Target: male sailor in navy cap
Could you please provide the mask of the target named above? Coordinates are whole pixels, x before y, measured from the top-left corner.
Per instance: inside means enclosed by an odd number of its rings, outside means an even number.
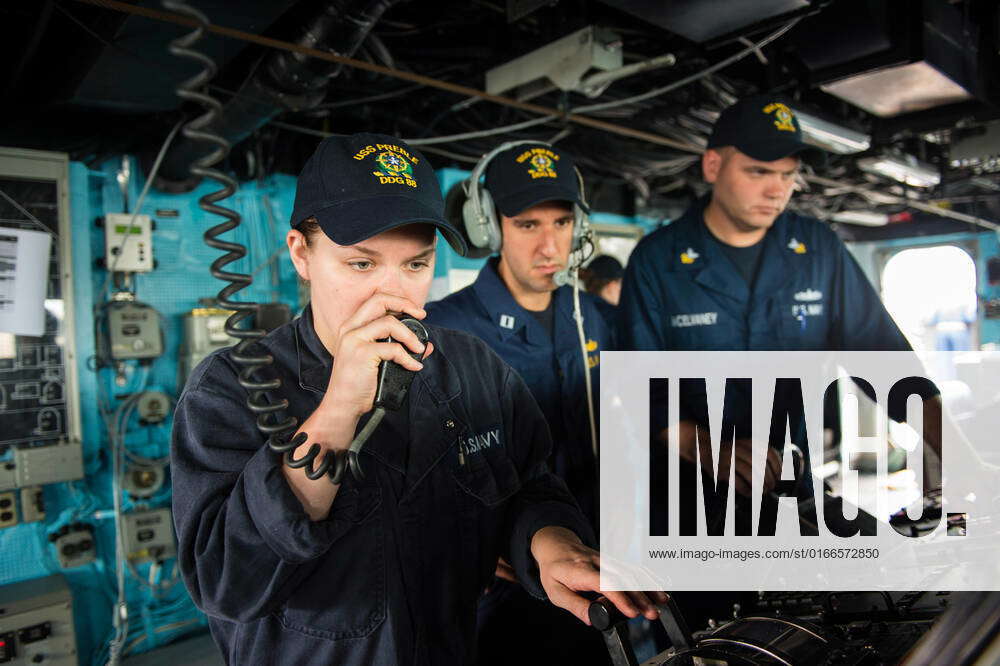
[[[599,298],[570,286],[571,256],[580,257],[589,250],[588,213],[581,177],[569,153],[549,144],[521,140],[499,146],[482,158],[465,184],[469,199],[463,212],[465,232],[475,254],[491,256],[472,285],[427,306],[429,322],[475,334],[521,375],[540,407],[553,437],[552,470],[562,479],[596,528],[598,511],[596,416],[600,351],[613,349],[613,329],[599,308]],[[485,664],[507,663],[517,655],[509,634],[516,632],[532,644],[537,662],[570,663],[581,653],[589,664],[606,652],[593,632],[582,632],[569,615],[534,600],[514,582],[510,570],[502,561],[497,573],[501,578],[481,605],[480,618]]]

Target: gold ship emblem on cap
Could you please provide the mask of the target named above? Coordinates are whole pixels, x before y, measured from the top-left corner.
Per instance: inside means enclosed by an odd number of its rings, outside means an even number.
[[[794,115],[791,109],[786,105],[779,102],[775,102],[764,107],[763,112],[769,114],[774,113],[775,118],[774,123],[776,128],[781,131],[786,131],[795,132],[794,119]]]

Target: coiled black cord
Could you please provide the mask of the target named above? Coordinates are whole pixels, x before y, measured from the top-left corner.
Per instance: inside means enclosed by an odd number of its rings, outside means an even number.
[[[256,417],[256,426],[268,439],[269,448],[283,455],[285,464],[293,468],[305,468],[307,477],[313,481],[327,474],[335,485],[341,482],[346,468],[350,467],[354,476],[361,478],[354,441],[348,450],[325,454],[317,467],[313,466],[323,448],[315,442],[304,456],[295,459],[294,450],[307,441],[308,435],[302,431],[293,437],[299,420],[288,414],[282,419],[278,413],[288,408],[288,399],[268,400],[267,391],[280,390],[283,383],[279,377],[268,380],[254,379],[256,371],[273,363],[273,356],[253,349],[254,344],[267,333],[259,327],[239,327],[240,323],[249,318],[258,310],[258,303],[232,300],[233,295],[253,283],[251,275],[224,270],[227,265],[244,257],[247,249],[241,244],[222,240],[218,237],[237,228],[242,223],[239,213],[216,203],[233,195],[239,186],[229,175],[213,167],[227,156],[231,148],[229,141],[208,129],[222,111],[222,105],[204,90],[217,71],[217,66],[211,58],[191,47],[203,37],[208,20],[202,12],[182,2],[163,0],[164,8],[193,18],[200,24],[195,30],[171,42],[169,50],[172,55],[197,61],[204,69],[179,85],[175,93],[183,99],[201,105],[206,111],[183,127],[183,134],[187,139],[212,144],[216,149],[195,161],[189,169],[193,175],[221,183],[221,189],[202,195],[198,204],[205,212],[224,217],[225,221],[207,230],[203,236],[205,244],[225,253],[211,264],[211,276],[228,283],[217,295],[219,306],[235,311],[226,321],[225,332],[239,341],[231,352],[231,359],[241,367],[238,382],[249,394],[245,404]],[[370,421],[378,422],[374,414]]]

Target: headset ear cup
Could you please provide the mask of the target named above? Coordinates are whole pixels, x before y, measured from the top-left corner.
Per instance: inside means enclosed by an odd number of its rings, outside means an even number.
[[[461,211],[462,219],[461,227],[465,235],[469,250],[465,256],[469,258],[484,258],[493,254],[490,248],[489,225],[483,225],[480,215],[482,208],[476,205],[473,197],[469,196],[464,200]],[[479,197],[483,196],[484,191],[481,186],[477,184]]]
[[[464,229],[470,244],[474,247],[482,247],[485,241],[483,234],[481,225],[478,218],[477,208],[471,198],[467,198],[463,204],[462,209],[462,217]]]
[[[495,253],[500,251],[502,244],[502,234],[497,216],[496,209],[490,192],[484,187],[480,189],[480,198],[481,214],[486,223],[483,227],[486,235],[486,242],[483,246]]]

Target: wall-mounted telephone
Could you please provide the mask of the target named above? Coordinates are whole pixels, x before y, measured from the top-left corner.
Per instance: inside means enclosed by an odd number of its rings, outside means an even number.
[[[378,426],[388,410],[396,411],[403,406],[415,373],[392,361],[382,361],[379,366],[376,390],[371,416],[346,450],[325,453],[317,468],[312,466],[322,451],[320,445],[314,443],[306,454],[299,458],[294,458],[294,450],[308,440],[308,433],[302,432],[289,440],[288,436],[298,422],[269,437],[268,446],[273,450],[283,454],[285,463],[291,468],[305,468],[307,477],[315,480],[327,474],[333,484],[342,483],[345,469],[349,468],[356,479],[364,478],[359,457],[361,449]],[[425,347],[430,337],[425,327],[416,319],[400,316],[400,321],[415,334]],[[420,353],[408,351],[415,360],[420,360]],[[383,341],[393,342],[391,337]]]

